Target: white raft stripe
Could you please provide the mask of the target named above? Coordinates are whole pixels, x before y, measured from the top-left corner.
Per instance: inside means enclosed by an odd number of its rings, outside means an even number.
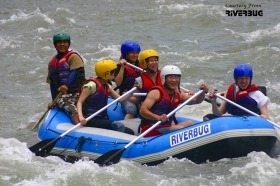
[[[241,130],[234,130],[226,131],[210,135],[200,139],[194,140],[184,144],[177,146],[175,146],[169,149],[157,153],[151,154],[144,156],[140,156],[136,158],[122,158],[124,159],[137,162],[141,164],[143,164],[159,160],[166,159],[167,157],[171,157],[172,155],[181,153],[198,147],[218,141],[229,138],[241,137],[252,136],[275,136],[276,138],[275,130],[271,129],[255,129],[251,130],[243,129]],[[82,151],[81,153],[77,153],[75,150],[71,149],[60,148],[54,147],[54,148],[51,152],[51,153],[59,155],[72,156],[80,158],[84,156],[88,157],[91,159],[95,159],[102,155],[103,154],[93,153],[95,152]]]
[[[128,158],[129,160],[138,162],[139,163],[144,164],[146,163],[155,161],[165,159],[174,155],[174,154],[178,154],[195,148],[225,139],[238,137],[257,136],[272,136],[276,137],[275,130],[271,129],[257,129],[251,130],[244,129],[240,130],[231,130],[218,133],[207,136],[204,137],[196,140],[190,141],[181,145],[175,146],[169,149],[157,153],[151,154],[145,156],[141,156],[136,158]]]
[[[72,132],[73,133],[80,133],[84,135],[84,134],[95,135],[104,136],[110,138],[116,138],[116,141],[121,139],[122,140],[128,140],[130,141],[136,138],[134,137],[136,136],[116,131],[99,128],[91,127],[81,127]],[[62,123],[58,125],[57,125],[56,129],[61,130],[65,130],[65,131],[73,127],[73,124],[66,123]],[[71,135],[71,134],[72,133],[68,134]],[[116,137],[117,135],[117,139]]]

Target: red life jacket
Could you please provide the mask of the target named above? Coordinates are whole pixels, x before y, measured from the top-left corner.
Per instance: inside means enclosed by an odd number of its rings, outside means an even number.
[[[260,111],[258,107],[257,103],[254,99],[249,96],[249,93],[255,91],[259,90],[259,88],[255,85],[253,84],[249,86],[244,90],[239,90],[237,93],[235,90],[235,84],[231,84],[233,85],[230,85],[227,91],[227,93],[226,98],[258,114],[260,114]],[[233,115],[248,115],[248,113],[239,108],[234,106],[231,104],[227,103],[227,112]]]
[[[157,74],[156,79],[156,83],[154,83],[150,77],[144,73],[141,73],[140,75],[142,79],[142,86],[141,93],[148,93],[151,89],[152,87],[157,86],[163,86],[161,80],[160,75],[160,71],[158,71]],[[142,103],[145,100],[146,96],[142,96],[141,99]]]
[[[170,96],[162,86],[156,86],[151,89],[151,90],[158,89],[160,92],[160,97],[157,102],[153,105],[150,111],[155,114],[160,115],[164,114],[168,114],[176,108],[181,102],[180,92],[176,91],[174,96],[171,99]],[[148,133],[145,137],[164,134],[157,129],[168,127],[170,128],[171,125],[173,120],[175,119],[175,113],[173,116],[169,117],[168,121],[167,121],[163,124],[161,124],[155,128],[155,129]],[[141,124],[142,128],[141,133],[142,133],[149,128],[158,121],[156,120],[150,120],[143,117],[141,117]]]

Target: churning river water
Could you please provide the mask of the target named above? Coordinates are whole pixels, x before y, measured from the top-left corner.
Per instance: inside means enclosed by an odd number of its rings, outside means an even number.
[[[38,142],[37,133],[26,128],[32,122],[36,122],[46,110],[47,104],[51,99],[49,87],[45,82],[47,71],[47,63],[55,53],[51,38],[56,31],[68,31],[72,39],[71,48],[77,51],[83,56],[86,70],[86,77],[95,76],[93,69],[94,64],[101,59],[110,58],[117,61],[120,55],[120,44],[126,40],[134,40],[140,43],[142,50],[152,48],[158,51],[160,56],[160,68],[168,64],[173,64],[179,66],[183,74],[181,82],[183,87],[197,91],[200,83],[205,82],[209,84],[211,89],[217,89],[223,92],[233,81],[232,73],[234,66],[240,63],[249,63],[253,68],[254,72],[253,83],[267,87],[267,93],[271,101],[269,108],[270,119],[276,123],[280,123],[280,84],[279,80],[280,70],[280,4],[279,0],[165,0],[86,0],[82,1],[68,0],[1,0],[0,5],[0,107],[1,111],[0,130],[0,185],[6,186],[13,185],[23,186],[42,185],[47,186],[76,185],[159,185],[163,186],[176,185],[280,185],[280,158],[272,158],[261,152],[252,152],[245,157],[233,159],[223,159],[216,162],[210,162],[198,165],[193,163],[186,159],[170,159],[157,166],[149,167],[132,162],[126,161],[107,167],[100,167],[92,161],[80,161],[73,164],[67,163],[56,157],[49,157],[45,158],[37,157],[29,151],[28,147]],[[212,110],[208,102],[204,102],[199,105],[187,106],[179,113],[200,117]]]

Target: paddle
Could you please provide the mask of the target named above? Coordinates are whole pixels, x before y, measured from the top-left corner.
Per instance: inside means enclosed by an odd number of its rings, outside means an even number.
[[[145,70],[130,63],[126,62],[125,64],[129,66],[142,72],[145,72]]]
[[[133,93],[133,96],[145,96],[148,94],[146,93]],[[204,100],[210,103],[211,103],[210,99],[206,98]],[[221,104],[217,103],[218,106],[221,106],[219,105]]]
[[[37,123],[34,124],[34,122],[30,123],[27,127],[29,129],[33,131],[39,130],[38,129],[38,127],[41,122],[44,118],[46,114],[47,114],[50,109],[49,107],[42,116]],[[55,98],[52,103],[52,105],[55,105],[57,100],[61,97],[62,93],[61,91]]]
[[[123,152],[130,146],[135,142],[147,134],[163,122],[161,121],[159,121],[153,125],[147,130],[136,138],[126,145],[121,149],[117,149],[109,151],[96,159],[96,160],[93,161],[101,166],[108,165],[116,163],[118,163],[121,157]],[[205,91],[201,90],[195,94],[187,100],[181,104],[175,109],[167,115],[168,118],[174,114],[183,107],[190,102],[196,97],[204,92]]]
[[[133,96],[146,96],[148,94],[146,93],[133,93]]]
[[[127,65],[140,71],[145,72],[145,70],[132,64],[127,62],[126,65]],[[211,100],[208,98],[206,98],[203,100],[209,103],[211,103]],[[182,87],[179,88],[182,89],[186,91],[190,91],[189,90]],[[146,96],[142,94],[143,95],[137,95],[140,96]],[[219,105],[221,104],[217,103],[218,106],[221,106]]]
[[[266,87],[264,86],[258,86],[258,87],[263,94],[266,95]],[[206,98],[203,100],[209,103],[212,103],[210,99],[209,98]],[[217,106],[220,106],[220,103],[217,103]],[[181,88],[182,88],[182,87],[181,86]]]
[[[81,126],[81,123],[79,123],[62,134],[56,138],[52,138],[44,140],[30,147],[29,150],[33,152],[37,156],[45,157],[53,148],[58,140],[59,140],[70,132]],[[115,103],[133,92],[138,88],[136,86],[129,91],[124,94],[99,110],[87,118],[85,119],[88,121],[111,106]]]
[[[218,94],[215,94],[217,97],[237,107],[240,109],[241,109],[246,112],[252,115],[260,117],[261,116],[255,113],[250,110],[249,110],[246,108],[230,100]],[[280,125],[277,124],[267,119],[267,121],[268,121],[275,126],[275,127],[280,128]]]
[[[133,93],[133,96],[145,96],[148,94],[146,93]],[[205,98],[204,100],[209,103],[211,103],[211,100],[209,98]],[[218,106],[220,106],[220,103],[217,103]],[[186,90],[187,90],[187,89],[186,88]]]

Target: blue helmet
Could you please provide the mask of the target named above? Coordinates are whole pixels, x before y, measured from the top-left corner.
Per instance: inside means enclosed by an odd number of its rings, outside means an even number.
[[[250,83],[251,83],[253,75],[253,71],[250,65],[246,64],[241,64],[237,65],[234,69],[234,78],[236,83],[236,81],[238,76],[249,76],[251,79]]]
[[[121,52],[122,58],[127,59],[127,55],[130,51],[131,52],[135,51],[139,53],[141,50],[140,46],[137,42],[129,40],[127,41],[125,41],[121,46]]]

